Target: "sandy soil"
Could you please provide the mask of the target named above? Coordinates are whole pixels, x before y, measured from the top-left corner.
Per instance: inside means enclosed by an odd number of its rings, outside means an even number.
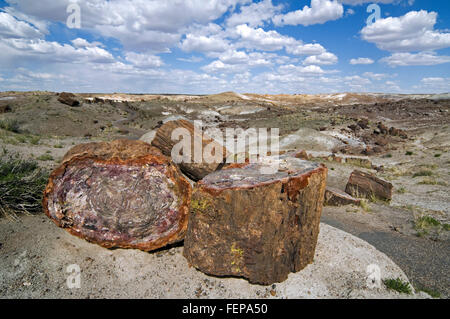
[[[397,278],[407,279],[403,271],[386,256],[367,243],[338,229],[322,224],[314,262],[302,271],[291,275],[285,282],[269,286],[250,285],[245,279],[210,277],[189,266],[182,254],[182,246],[165,249],[151,253],[123,249],[109,250],[77,238],[58,228],[44,216],[21,217],[20,222],[0,221],[0,252],[2,256],[0,263],[0,297],[5,298],[198,298],[399,298],[430,298],[425,293],[418,293],[410,296],[387,290],[383,285],[372,289],[367,286],[367,267],[375,263],[380,269],[382,279]],[[76,283],[67,271],[67,267],[76,264],[80,269],[80,288],[69,288],[66,282]]]

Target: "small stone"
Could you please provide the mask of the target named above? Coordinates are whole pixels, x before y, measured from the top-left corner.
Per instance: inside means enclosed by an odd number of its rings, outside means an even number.
[[[329,187],[327,187],[325,193],[325,204],[331,206],[335,206],[356,205],[360,205],[361,201],[360,199],[357,199],[342,191]]]
[[[365,129],[369,128],[369,120],[367,119],[360,119],[357,123],[357,124],[360,128]]]
[[[392,127],[389,130],[389,134],[393,136],[398,136],[402,138],[406,139],[408,136],[403,130]]]
[[[379,122],[377,128],[378,126],[378,131],[379,129],[380,133],[385,135],[388,134],[388,130],[389,132],[387,125],[386,127],[383,123]]]

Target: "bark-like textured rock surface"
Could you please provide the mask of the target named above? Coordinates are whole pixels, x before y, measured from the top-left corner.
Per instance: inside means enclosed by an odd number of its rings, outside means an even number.
[[[364,197],[369,198],[372,196],[382,200],[386,200],[390,201],[392,198],[392,193],[393,185],[390,183],[380,179],[375,176],[371,174],[365,173],[355,169],[352,173],[347,184],[345,192],[355,197]]]
[[[76,146],[67,153],[63,160],[63,164],[51,174],[44,196],[43,205],[45,213],[60,227],[64,228],[72,234],[105,247],[135,248],[148,251],[182,240],[186,231],[191,191],[190,185],[172,162],[157,149],[146,143],[139,141],[118,140],[108,143],[89,143]]]
[[[207,136],[198,136],[201,141],[203,150],[208,144],[211,149],[214,148],[218,150],[222,147],[222,153],[221,160],[210,164],[203,160],[199,163],[195,163],[194,158],[194,138],[196,137],[193,123],[182,119],[183,120],[170,121],[161,126],[157,131],[152,143],[152,145],[160,149],[164,155],[171,157],[172,149],[179,141],[177,140],[172,140],[172,132],[178,128],[184,128],[190,133],[192,150],[191,148],[191,161],[187,163],[183,162],[178,164],[181,170],[190,178],[195,181],[199,180],[223,166],[226,156],[226,152],[225,148]],[[203,132],[199,129],[200,134]]]
[[[80,105],[79,101],[75,99],[75,95],[71,93],[63,92],[59,94],[58,101],[64,104],[74,107],[74,106],[78,106]]]
[[[289,273],[299,271],[312,262],[316,245],[324,196],[327,172],[327,168],[319,164],[305,161],[289,156],[281,156],[279,171],[273,174],[261,174],[261,167],[274,165],[270,163],[247,164],[240,168],[232,168],[212,173],[199,182],[195,187],[191,204],[190,220],[185,240],[184,255],[191,265],[208,274],[219,276],[235,276],[247,278],[250,282],[266,285],[286,280]]]
[[[342,191],[329,187],[327,187],[325,193],[325,204],[331,206],[335,206],[356,205],[360,205],[361,201],[360,199],[357,199]]]

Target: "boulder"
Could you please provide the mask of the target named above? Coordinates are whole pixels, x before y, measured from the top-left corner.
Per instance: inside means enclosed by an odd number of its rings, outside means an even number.
[[[379,130],[381,134],[386,135],[390,132],[389,131],[388,127],[381,122],[379,122],[377,126],[377,127]]]
[[[385,181],[378,178],[372,174],[365,173],[356,169],[352,173],[346,186],[346,193],[347,193],[355,197],[362,197],[369,198],[373,196],[378,199],[390,201],[392,199],[392,195],[393,185],[390,183]]]
[[[368,129],[369,127],[369,120],[364,118],[362,119],[360,119],[357,123],[358,126],[362,129]]]
[[[12,111],[12,109],[9,103],[3,102],[5,101],[0,101],[0,114],[3,113],[7,113]]]
[[[278,160],[269,158],[260,162],[214,172],[197,183],[192,197],[188,229],[184,243],[184,255],[190,264],[207,274],[218,276],[234,276],[247,278],[251,283],[267,285],[286,280],[289,273],[300,271],[313,261],[318,234],[324,196],[327,173],[327,168],[320,164],[301,160],[288,155],[282,155]],[[278,163],[279,167],[278,171],[272,172],[274,163]]]
[[[408,138],[408,135],[403,130],[392,127],[389,130],[389,134],[393,136],[398,136],[404,139]]]
[[[60,167],[53,171],[44,193],[43,206],[45,214],[54,221],[56,225],[65,229],[74,235],[105,247],[135,248],[147,251],[154,250],[182,240],[187,228],[188,209],[191,195],[191,186],[174,164],[157,149],[146,143],[139,141],[120,140],[107,143],[89,143],[76,146],[67,153]]]
[[[80,102],[74,98],[76,97],[74,94],[65,92],[63,92],[59,94],[58,100],[59,102],[73,107],[75,106],[79,106],[80,104]]]
[[[214,140],[203,134],[201,129],[195,129],[194,124],[189,121],[184,119],[183,119],[166,122],[158,128],[152,140],[151,144],[161,150],[164,155],[171,157],[173,147],[181,141],[173,138],[172,140],[172,133],[177,129],[185,129],[188,133],[190,139],[191,149],[191,155],[188,160],[177,164],[183,173],[187,175],[191,180],[197,181],[220,168],[224,165],[227,154],[225,147],[224,147]],[[219,150],[222,149],[222,153],[219,159],[209,164],[203,157],[203,151],[206,148],[217,151],[219,156]],[[199,139],[201,150],[196,150],[202,153],[202,160],[198,163],[195,162],[195,139]]]
[[[361,201],[360,199],[357,199],[344,192],[340,190],[329,187],[327,187],[325,193],[325,205],[332,206],[358,205],[360,205]]]

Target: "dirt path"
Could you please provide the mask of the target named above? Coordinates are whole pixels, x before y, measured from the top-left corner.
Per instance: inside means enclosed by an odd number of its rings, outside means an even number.
[[[450,259],[450,245],[449,241],[437,242],[428,239],[415,237],[393,232],[379,231],[363,223],[345,221],[334,214],[328,213],[325,208],[322,218],[322,222],[347,232],[366,241],[388,256],[404,271],[416,288],[423,289],[425,288],[440,292],[442,298],[448,298],[450,295],[450,275],[449,271]]]

